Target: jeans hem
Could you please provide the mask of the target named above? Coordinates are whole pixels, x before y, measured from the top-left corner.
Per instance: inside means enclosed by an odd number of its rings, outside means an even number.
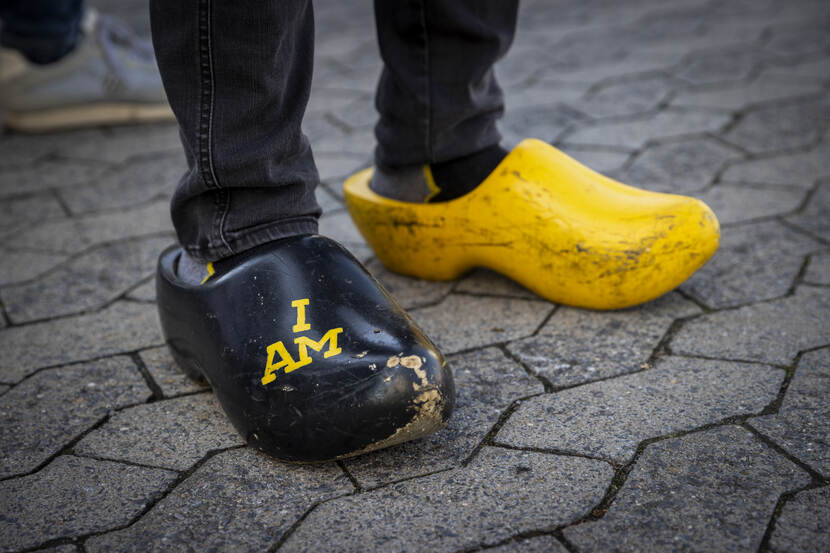
[[[318,222],[316,217],[310,216],[271,223],[266,226],[260,226],[248,231],[240,231],[239,235],[232,238],[228,237],[221,244],[202,246],[184,246],[185,251],[192,257],[201,262],[214,262],[225,257],[242,252],[272,241],[299,235],[314,234],[318,233]]]

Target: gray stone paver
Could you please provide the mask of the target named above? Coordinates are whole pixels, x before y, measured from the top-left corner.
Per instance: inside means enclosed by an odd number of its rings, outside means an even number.
[[[440,303],[433,306],[412,310],[410,315],[446,354],[516,339],[531,335],[553,309],[553,305],[546,301],[509,298],[488,298],[451,294]]]
[[[529,299],[541,299],[537,295],[506,277],[492,271],[485,269],[476,269],[471,272],[460,280],[454,290],[456,292],[464,292],[472,294],[505,296]]]
[[[102,246],[87,252],[29,282],[0,289],[0,296],[12,321],[18,323],[77,313],[99,308],[120,296],[137,283],[154,274],[156,257],[172,240],[167,237],[151,237]]]
[[[674,97],[671,106],[706,108],[714,108],[722,110],[740,110],[758,104],[782,100],[794,97],[817,95],[821,94],[822,88],[814,84],[799,82],[785,81],[781,79],[762,75],[759,79],[735,87],[725,88],[719,88],[715,90],[696,90],[683,92]]]
[[[545,535],[509,543],[498,547],[487,549],[489,553],[565,553],[568,551],[554,536]]]
[[[557,0],[522,0],[514,46],[494,68],[506,95],[506,114],[499,124],[506,148],[531,135],[548,141],[594,170],[638,187],[697,196],[714,208],[723,227],[720,253],[678,291],[646,305],[621,311],[591,312],[548,303],[504,277],[479,268],[453,282],[424,282],[384,270],[349,219],[342,197],[342,179],[372,162],[375,85],[381,69],[370,2],[315,0],[315,75],[304,127],[312,145],[322,183],[316,195],[325,212],[320,231],[339,238],[376,276],[446,352],[458,386],[457,410],[446,429],[422,440],[351,459],[321,466],[279,464],[243,446],[203,382],[189,380],[175,365],[158,331],[153,274],[157,250],[174,241],[168,202],[185,165],[175,126],[168,123],[27,135],[0,133],[0,414],[0,494],[9,489],[25,506],[0,501],[0,550],[105,551],[268,550],[287,538],[282,550],[408,550],[577,551],[611,550],[756,551],[767,526],[772,533],[761,553],[827,550],[828,524],[815,524],[827,504],[827,349],[830,345],[830,103],[830,5],[821,0],[674,0]],[[90,0],[146,35],[150,19],[143,0]],[[610,505],[600,504],[612,476],[643,440],[657,440],[634,458],[628,478]],[[497,447],[509,435],[512,442],[569,454],[513,451]],[[786,460],[786,455],[813,469],[812,482]],[[816,488],[786,496],[782,512],[771,510],[783,491]],[[746,429],[723,428],[736,414]],[[785,366],[794,373],[786,389],[781,387]],[[671,435],[711,424],[682,439]],[[613,466],[583,455],[615,459]]]
[[[308,138],[316,144],[325,137],[333,134],[336,137],[342,138],[348,134],[347,130],[335,124],[327,112],[309,112],[303,120],[302,129]],[[358,154],[350,150],[346,153]],[[333,153],[342,153],[335,150]]]
[[[346,211],[339,211],[332,213],[322,216],[319,223],[319,233],[332,238],[348,246],[356,244],[365,244],[365,241],[355,225]]]
[[[65,212],[55,196],[47,191],[42,193],[32,194],[4,199],[0,204],[0,235],[10,234],[14,231],[22,232],[45,219],[65,218]]]
[[[783,402],[777,414],[754,418],[747,421],[751,426],[774,441],[790,453],[826,477],[830,477],[830,404],[827,400],[827,393],[830,388],[830,347],[805,353],[800,360]]]
[[[207,382],[191,379],[179,369],[166,346],[140,351],[139,356],[153,380],[159,387],[165,397],[171,397],[183,394],[204,390],[208,388]]]
[[[67,260],[68,256],[62,254],[27,251],[18,251],[0,250],[0,255],[4,261],[0,266],[0,287],[26,281],[32,279]]]
[[[749,77],[753,69],[759,66],[763,52],[745,44],[733,47],[708,49],[691,53],[674,75],[696,85],[720,85],[737,83]]]
[[[275,543],[308,508],[320,501],[352,492],[353,487],[337,465],[295,465],[279,463],[254,450],[239,449],[220,453],[209,460],[129,528],[89,539],[85,548],[91,552],[149,551],[163,553],[178,551],[215,551],[262,552]]]
[[[758,413],[775,399],[785,375],[782,370],[764,366],[668,356],[658,361],[654,369],[533,398],[523,403],[495,437],[498,443],[519,447],[530,447],[572,452],[625,462],[633,456],[639,443],[644,440],[713,423],[731,416]]]
[[[411,278],[394,273],[385,268],[376,258],[367,263],[367,268],[395,298],[402,307],[409,309],[419,306],[432,304],[439,301],[448,295],[453,286],[453,282],[434,282]]]
[[[752,437],[746,430],[731,425],[649,445],[639,459],[608,512],[601,520],[565,529],[565,537],[586,553],[611,551],[626,552],[661,551],[707,552],[714,551],[757,552],[780,493],[808,484],[809,476],[795,465]]]
[[[66,206],[75,214],[129,207],[144,203],[160,197],[167,198],[171,195],[170,182],[176,182],[185,173],[186,163],[182,154],[178,152],[172,155],[161,155],[135,161],[119,167],[82,186],[65,187],[58,189],[58,193]]]
[[[791,154],[766,157],[731,164],[722,175],[723,181],[775,184],[804,188],[811,188],[817,179],[824,177],[830,177],[830,141],[824,139],[822,143],[808,151]]]
[[[610,312],[599,312],[566,307],[560,308],[545,325],[536,336],[510,343],[507,348],[535,373],[541,375],[555,386],[570,386],[590,381],[641,370],[676,318],[699,314],[701,310],[696,305],[676,294],[672,293],[640,307]]]
[[[581,114],[566,106],[559,105],[539,106],[519,107],[506,114],[501,126],[505,135],[505,143],[512,147],[526,137],[532,137],[551,142],[565,130],[586,120]]]
[[[590,118],[597,119],[608,117],[614,117],[629,116],[648,112],[656,108],[661,101],[665,99],[672,90],[675,84],[671,79],[661,75],[650,77],[645,77],[632,80],[610,83],[591,91],[582,99],[569,101],[568,105],[581,112]]]
[[[820,184],[818,188],[812,196],[803,211],[787,218],[788,221],[805,230],[821,238],[830,243],[830,218],[828,215],[830,208],[830,178]]]
[[[507,87],[507,93],[505,98],[507,111],[511,111],[515,108],[541,106],[546,106],[550,107],[557,104],[567,104],[571,102],[578,101],[585,95],[589,87],[589,83],[578,83],[563,81],[541,81],[534,81],[531,85],[516,87]],[[498,64],[497,69],[497,76],[500,75]]]
[[[174,480],[176,473],[159,469],[152,469],[72,456],[60,456],[35,474],[0,482],[0,503],[4,508],[4,515],[0,522],[0,548],[3,552],[30,548],[56,538],[71,537],[109,530],[127,524],[148,505],[157,499]]]
[[[830,102],[825,97],[818,100],[799,102],[784,106],[770,106],[751,111],[724,135],[725,140],[745,149],[754,154],[772,153],[777,151],[808,147],[818,140],[830,117]]]
[[[501,414],[515,399],[544,392],[542,383],[527,374],[520,366],[506,358],[502,352],[492,347],[474,352],[450,357],[448,361],[453,371],[457,391],[455,412],[444,430],[418,441],[402,444],[391,449],[345,461],[346,467],[362,487],[376,487],[384,483],[454,467],[470,455],[498,420]]]
[[[152,302],[156,301],[156,289],[154,276],[135,287],[126,294],[126,297],[137,301]]]
[[[320,86],[313,86],[307,109],[307,113],[334,111],[352,103],[356,100],[367,95],[357,91],[353,91],[335,87],[331,88]],[[316,54],[322,56],[326,47],[326,41],[318,40],[315,48]],[[344,38],[350,42],[355,39],[346,35],[341,35],[337,38]]]
[[[733,14],[722,17],[714,14],[721,4],[704,3],[697,6],[711,9],[705,17],[704,27],[706,32],[686,37],[681,41],[670,43],[668,50],[677,52],[684,55],[690,51],[695,52],[717,48],[722,48],[727,51],[738,50],[747,45],[763,41],[768,23],[769,13],[755,18],[748,12],[753,8],[742,3],[743,14],[737,15]],[[771,61],[777,61],[777,55],[773,52],[768,52]],[[687,49],[682,47],[688,43]],[[720,86],[717,82],[713,86]],[[701,87],[711,86],[705,84]]]
[[[772,37],[765,45],[765,49],[777,53],[789,55],[807,55],[824,51],[830,48],[830,37],[826,32],[826,26],[822,26],[817,20],[815,25],[806,28],[802,26],[783,26],[773,31]]]
[[[711,308],[731,307],[784,296],[790,289],[801,268],[804,258],[809,254],[823,247],[821,243],[802,234],[793,231],[776,221],[772,221],[724,229],[719,249],[706,265],[681,286],[683,290]]]
[[[520,28],[528,32],[539,31],[549,32],[552,30],[563,29],[567,31],[603,24],[625,22],[632,22],[641,17],[646,8],[638,2],[626,3],[610,3],[607,10],[597,10],[588,2],[571,2],[562,4],[560,9],[555,12],[544,10],[520,10],[519,15]],[[528,3],[533,7],[544,6],[544,1],[537,0]]]
[[[620,170],[628,159],[630,154],[613,151],[609,151],[586,149],[575,147],[562,146],[561,150],[581,163],[596,171],[606,175]]]
[[[490,448],[486,448],[465,468],[407,481],[369,492],[328,502],[315,509],[289,538],[279,551],[354,551],[379,550],[402,551],[454,551],[485,543],[496,543],[517,533],[534,529],[550,529],[583,517],[602,498],[613,474],[610,466],[603,462],[580,458]]]
[[[749,185],[730,183],[720,183],[695,196],[710,206],[716,214],[721,225],[744,222],[756,219],[786,214],[792,212],[801,205],[807,191],[788,187],[757,185]],[[732,231],[723,231],[727,234]]]
[[[374,253],[369,246],[364,243],[357,244],[353,243],[354,244],[344,244],[351,253],[363,264],[367,263],[374,258]]]
[[[34,553],[75,553],[77,550],[76,546],[72,545],[62,545],[43,549],[39,549]]]
[[[76,253],[93,246],[122,239],[172,232],[168,200],[161,200],[121,211],[112,211],[82,216],[75,218],[44,223],[35,227],[26,234],[11,236],[1,238],[16,247],[63,253]]]
[[[721,168],[729,161],[740,157],[736,152],[711,139],[704,138],[680,141],[651,146],[638,155],[632,164],[622,176],[624,181],[636,187],[657,191],[693,195],[709,186]]]
[[[318,186],[315,191],[315,195],[319,204],[323,210],[324,213],[328,213],[345,208],[342,200],[337,196],[322,186]]]
[[[782,364],[789,364],[799,351],[830,344],[830,319],[827,315],[830,308],[830,290],[801,286],[793,296],[767,302],[741,307],[737,309],[710,313],[684,324],[668,344],[674,353]]]
[[[820,83],[830,81],[830,58],[823,58],[793,65],[779,66],[775,66],[767,68],[763,71],[763,75],[770,76],[784,80],[802,80],[806,82],[816,82]]]
[[[333,116],[341,123],[352,129],[373,128],[379,116],[372,100],[372,94],[367,94],[362,97],[347,105],[333,112]],[[372,44],[373,49],[375,44]]]
[[[380,54],[373,36],[365,36],[358,40],[353,36],[343,35],[332,37],[324,36],[317,39],[323,44],[320,50],[316,52],[319,57],[336,65],[344,59],[354,60],[354,67],[367,70],[381,68]],[[368,92],[367,97],[372,95]]]
[[[368,246],[360,233],[352,221],[346,210],[339,210],[321,217],[319,224],[319,233],[335,239],[347,248],[357,259],[363,263],[368,262],[374,255],[372,251]]]
[[[123,410],[111,417],[107,423],[85,436],[73,449],[78,454],[129,462],[181,471],[187,470],[211,451],[245,444],[243,439],[238,435],[221,409],[218,402],[213,394],[198,394],[140,405]]]
[[[366,156],[366,152],[371,152],[375,141],[373,132],[370,127],[347,131],[334,125],[328,124],[325,128],[316,134],[319,138],[313,142],[317,147],[313,150],[322,154],[341,153],[352,154],[355,156]],[[358,163],[356,167],[361,166]]]
[[[824,252],[826,253],[817,254],[812,257],[808,265],[806,273],[803,281],[817,284],[830,285],[830,252]]]
[[[533,76],[545,73],[548,68],[542,50],[535,46],[525,47],[520,46],[509,51],[503,60],[495,65],[495,71],[500,83],[504,86],[511,88],[524,88],[534,81]]]
[[[95,313],[35,323],[29,325],[9,328],[0,333],[0,382],[16,382],[40,368],[137,350],[163,343],[155,306],[124,302],[117,302],[103,310]]]
[[[364,94],[373,94],[375,90],[380,76],[381,68],[379,65],[372,67],[353,67],[340,63],[326,68],[325,64],[320,66],[324,78],[336,82],[339,88],[355,91]]]
[[[102,419],[109,411],[148,400],[151,394],[136,367],[127,357],[116,357],[97,361],[42,371],[28,379],[0,398],[0,478],[30,472],[82,433]]]
[[[588,60],[594,64],[609,64],[622,62],[630,57],[628,46],[616,37],[609,37],[606,29],[585,29],[581,31],[564,36],[553,42],[547,56],[542,58],[545,62],[545,68],[555,71],[567,72],[568,70],[582,68],[589,65]]]
[[[48,156],[54,155],[59,145],[92,136],[99,139],[103,136],[98,129],[61,132],[47,135],[27,135],[23,134],[7,136],[0,143],[0,167],[3,171],[2,187],[4,191],[18,183],[17,179],[6,180],[7,175],[16,175],[18,170],[22,170],[23,175],[28,176],[32,180],[41,180],[38,176],[42,171],[41,167],[36,168],[28,165],[35,161]],[[84,174],[82,167],[90,164],[78,163],[60,164],[52,167],[68,170],[66,175],[73,179]],[[48,187],[55,186],[54,182],[60,184],[62,173],[47,175]],[[49,160],[44,168],[49,166]],[[13,171],[5,172],[9,169]]]
[[[350,175],[360,169],[370,166],[371,162],[368,152],[361,154],[331,153],[319,153],[315,152],[315,159],[321,179],[325,182],[333,181],[337,191],[339,191],[343,178]]]
[[[662,73],[668,73],[671,67],[678,63],[682,55],[677,52],[651,50],[647,50],[630,54],[625,58],[621,60],[568,68],[563,77],[579,81],[587,81],[595,83],[610,79],[625,79],[633,75],[640,75]]]
[[[93,131],[77,136],[74,140],[62,141],[56,149],[58,155],[71,159],[96,161],[114,163],[120,163],[136,156],[146,156],[154,154],[163,154],[181,151],[181,144],[177,126],[173,124],[159,124],[118,127],[99,131],[100,135]]]
[[[630,121],[602,123],[584,127],[562,137],[565,144],[582,145],[587,144],[620,148],[624,150],[638,150],[648,142],[660,139],[667,139],[718,131],[729,121],[728,117],[720,114],[686,110],[678,111],[662,111],[654,115],[639,117]]]
[[[739,2],[711,4],[702,4],[700,9],[704,9],[714,17],[714,24],[722,23],[733,24],[738,21],[751,21],[767,27],[771,24],[778,24],[795,19],[802,20],[805,16],[809,18],[811,14],[820,8],[820,2],[803,2],[783,5],[773,0],[761,0],[750,2]]]
[[[808,553],[830,550],[830,536],[827,532],[826,522],[830,519],[830,485],[822,488],[801,491],[785,505],[777,521],[771,537],[770,544],[771,550],[777,553]]]

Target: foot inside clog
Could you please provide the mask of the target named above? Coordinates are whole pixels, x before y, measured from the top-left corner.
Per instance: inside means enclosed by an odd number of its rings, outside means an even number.
[[[496,144],[466,156],[443,162],[392,168],[377,167],[369,184],[372,191],[387,198],[400,201],[426,203],[446,202],[460,197],[472,191],[491,174],[507,155],[505,150]]]

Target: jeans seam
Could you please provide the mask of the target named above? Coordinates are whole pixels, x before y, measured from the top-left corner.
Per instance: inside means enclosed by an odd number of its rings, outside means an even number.
[[[432,102],[431,91],[430,68],[429,58],[430,54],[428,29],[427,27],[426,0],[420,0],[420,7],[421,23],[423,31],[424,55],[424,64],[426,101],[425,130],[424,136],[425,142],[425,148],[428,159],[430,162],[434,159],[432,135]]]
[[[224,245],[227,247],[231,254],[235,252],[230,245],[225,234],[225,225],[230,209],[231,204],[230,199],[231,195],[230,190],[224,189],[223,191],[224,205],[224,209],[218,224],[218,234]]]
[[[201,77],[199,127],[199,163],[200,173],[206,186],[216,191],[216,211],[214,217],[213,231],[230,254],[234,253],[224,234],[224,226],[229,207],[229,194],[223,188],[216,175],[213,157],[213,130],[215,99],[215,84],[212,45],[212,0],[201,0],[200,4],[199,41],[200,65]]]

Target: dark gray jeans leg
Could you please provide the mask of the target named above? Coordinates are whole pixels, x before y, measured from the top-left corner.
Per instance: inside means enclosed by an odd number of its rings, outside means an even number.
[[[376,103],[380,116],[375,132],[378,143],[375,154],[376,162],[387,167],[440,162],[471,154],[498,143],[501,138],[495,123],[504,111],[503,95],[494,75],[493,64],[508,51],[515,32],[518,0],[375,0],[375,10],[378,38],[385,67],[378,87]]]
[[[213,261],[278,238],[316,232],[320,210],[313,193],[319,179],[308,141],[301,131],[301,123],[309,95],[312,75],[314,26],[311,0],[241,0],[231,1],[195,0],[191,2],[151,0],[151,20],[154,47],[168,98],[178,121],[189,168],[178,184],[171,204],[172,218],[180,243],[196,260]]]

